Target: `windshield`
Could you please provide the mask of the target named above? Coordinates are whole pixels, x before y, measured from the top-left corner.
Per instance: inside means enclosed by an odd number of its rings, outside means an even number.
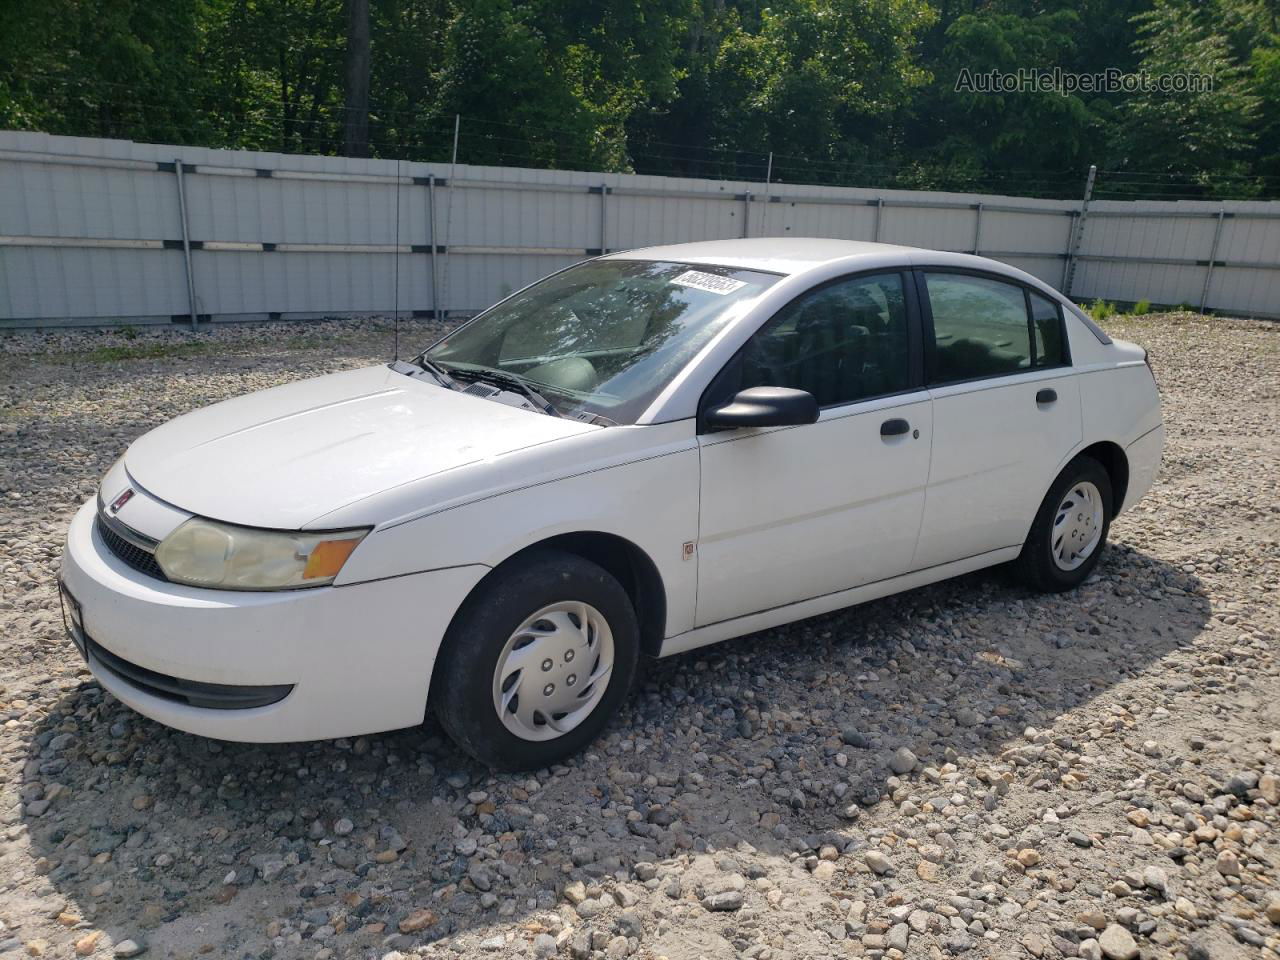
[[[779,279],[776,275],[718,267],[656,261],[597,260],[555,274],[499,304],[428,349],[423,356],[456,376],[483,380],[486,372],[518,378],[547,399],[559,414],[589,421],[600,417],[617,424],[632,424],[693,356],[747,304]]]

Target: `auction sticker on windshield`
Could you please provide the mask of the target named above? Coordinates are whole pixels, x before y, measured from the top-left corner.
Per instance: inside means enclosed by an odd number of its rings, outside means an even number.
[[[675,284],[691,287],[720,295],[726,295],[732,293],[746,285],[745,282],[722,276],[698,271],[691,270],[678,275],[670,281]]]

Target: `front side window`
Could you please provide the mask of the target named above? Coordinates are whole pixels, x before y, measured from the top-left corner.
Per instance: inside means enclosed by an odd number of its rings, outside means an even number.
[[[632,424],[709,340],[779,278],[775,275],[729,268],[654,261],[596,260],[556,274],[502,302],[428,349],[423,356],[458,379],[484,379],[486,374],[518,379],[545,397],[560,415],[584,419],[600,417],[617,424]]]
[[[910,353],[904,285],[901,273],[884,273],[838,281],[801,296],[786,306],[750,340],[739,357],[740,378],[732,387],[737,390],[758,386],[783,386],[813,393],[820,406],[831,406],[903,391],[910,387]]]
[[[932,314],[935,340],[934,382],[946,383],[1007,374],[1031,368],[1033,355],[1026,299],[1022,287],[988,278],[961,274],[926,272],[925,277]]]

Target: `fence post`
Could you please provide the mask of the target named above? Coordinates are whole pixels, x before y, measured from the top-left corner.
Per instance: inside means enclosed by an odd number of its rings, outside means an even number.
[[[193,274],[184,177],[182,159],[175,159],[175,171],[178,194],[181,228],[181,235],[192,328],[193,332],[198,327],[197,302]]]
[[[884,199],[881,197],[876,199],[876,211],[873,238],[873,242],[880,242],[881,230],[882,215],[884,207]]]
[[[751,204],[753,197],[752,192],[748,191],[742,195],[744,202],[743,238],[750,237],[750,218]]]
[[[773,161],[773,153],[771,150],[768,156],[764,195],[764,205],[762,213],[761,232],[761,236],[766,236],[768,233],[768,225],[771,181]]]
[[[426,217],[431,229],[431,319],[440,320],[440,272],[435,263],[435,173],[429,173],[426,177]]]
[[[1079,215],[1077,210],[1069,211],[1070,219],[1066,249],[1063,255],[1062,264],[1062,273],[1059,288],[1063,292],[1066,288],[1068,271],[1071,261],[1070,251],[1074,240],[1076,224]]]
[[[1076,259],[1081,243],[1096,175],[1096,165],[1090,165],[1084,194],[1078,218],[1074,219],[1074,228],[1068,251],[1066,273],[1064,284],[1063,294],[1069,299],[1074,278]]]
[[[1225,209],[1220,209],[1217,220],[1201,296],[1199,311],[1202,315],[1205,310],[1212,276],[1220,242],[1225,216]]]
[[[600,254],[603,256],[609,252],[607,244],[607,199],[609,188],[607,183],[601,183],[601,194],[600,219]]]
[[[981,233],[984,204],[980,201],[976,206],[975,228],[974,232],[973,251],[974,255],[979,255],[981,244]]]
[[[444,289],[441,298],[443,304],[442,308],[447,314],[451,260],[451,256],[449,248],[452,244],[452,214],[453,200],[456,189],[456,169],[458,154],[460,131],[460,114],[455,114],[455,125],[453,139],[450,173],[446,183],[448,190],[448,198],[446,208],[446,221],[445,226],[446,240],[443,265],[444,273]]]

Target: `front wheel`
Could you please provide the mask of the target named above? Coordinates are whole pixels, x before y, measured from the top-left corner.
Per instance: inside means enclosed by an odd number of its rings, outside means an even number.
[[[1029,587],[1048,592],[1062,592],[1076,587],[1088,577],[1098,562],[1105,544],[1113,511],[1113,493],[1109,475],[1099,462],[1090,457],[1080,456],[1068,463],[1051,488],[1043,501],[1021,553],[1014,563],[1014,571]]]
[[[434,673],[432,699],[441,724],[460,747],[486,765],[505,770],[538,768],[563,759],[591,743],[624,698],[634,677],[639,651],[639,627],[631,600],[619,582],[604,569],[574,554],[538,549],[495,569],[463,606],[448,631]]]

